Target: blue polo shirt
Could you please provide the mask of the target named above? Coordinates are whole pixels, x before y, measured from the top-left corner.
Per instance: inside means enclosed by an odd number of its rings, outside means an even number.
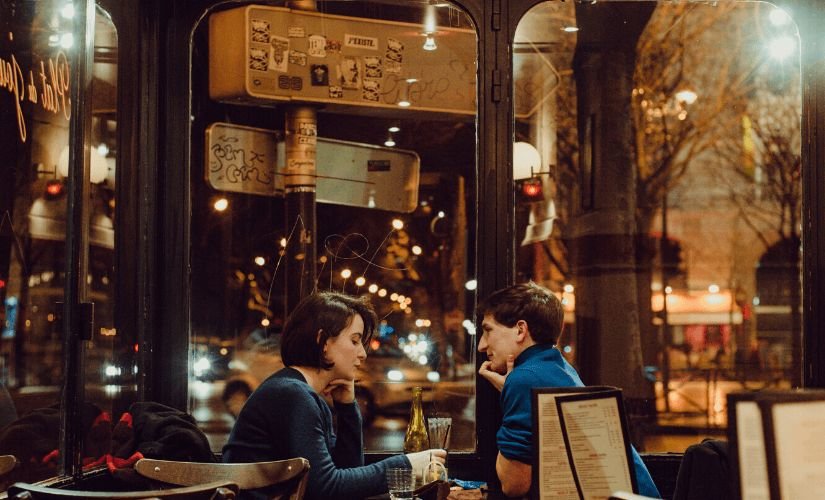
[[[584,386],[576,371],[563,357],[559,350],[548,344],[540,344],[529,347],[516,358],[513,371],[506,378],[501,394],[501,403],[503,415],[502,425],[497,433],[497,442],[499,450],[504,457],[528,464],[533,462],[533,442],[531,400],[531,389],[542,387],[579,387]],[[632,453],[639,493],[646,496],[659,498],[660,495],[637,451],[632,447]]]

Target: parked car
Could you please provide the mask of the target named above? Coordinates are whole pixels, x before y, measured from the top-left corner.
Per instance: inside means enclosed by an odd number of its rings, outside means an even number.
[[[433,386],[439,379],[439,372],[432,371],[428,365],[418,363],[412,360],[399,348],[386,344],[381,344],[378,348],[369,353],[367,360],[361,366],[356,384],[356,393],[365,426],[369,426],[378,414],[409,411],[413,387],[420,386],[424,388],[425,402],[432,400]],[[284,366],[280,353],[279,335],[274,335],[238,349],[229,365],[229,371],[222,397],[227,409],[233,416],[237,416],[247,399],[258,385],[270,375]]]
[[[234,346],[234,342],[230,340],[224,340],[216,338],[208,338],[196,336],[193,343],[192,353],[193,359],[192,358],[193,377],[198,380],[209,381],[224,379],[229,371],[228,365],[233,356]]]

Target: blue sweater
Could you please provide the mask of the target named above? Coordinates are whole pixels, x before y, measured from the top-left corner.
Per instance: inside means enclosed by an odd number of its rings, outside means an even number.
[[[246,462],[279,460],[298,457],[306,458],[310,464],[309,477],[305,496],[306,500],[355,499],[385,493],[388,489],[385,477],[385,470],[392,467],[410,467],[409,460],[403,455],[394,456],[377,463],[364,466],[362,423],[357,403],[335,405],[337,420],[337,435],[333,427],[333,416],[328,404],[309,386],[301,373],[294,369],[287,367],[270,376],[250,397],[243,408],[223,450],[223,462]],[[263,492],[245,492],[245,498],[268,498]]]
[[[532,401],[531,389],[542,387],[579,387],[584,385],[575,370],[554,346],[547,344],[540,344],[529,347],[516,358],[513,371],[506,377],[501,396],[501,403],[503,416],[502,424],[497,434],[497,443],[502,456],[528,464],[533,463]],[[635,473],[640,495],[660,498],[659,493],[638,453],[633,447],[632,452],[635,468]]]

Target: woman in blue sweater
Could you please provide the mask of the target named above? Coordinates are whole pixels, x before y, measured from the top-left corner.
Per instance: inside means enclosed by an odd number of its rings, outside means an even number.
[[[354,382],[357,368],[366,358],[365,346],[371,338],[376,322],[376,315],[367,297],[357,298],[333,292],[312,294],[300,302],[285,323],[281,343],[281,354],[286,367],[270,376],[250,397],[240,413],[223,452],[224,462],[252,462],[304,457],[311,463],[305,499],[357,499],[387,492],[385,470],[394,467],[410,467],[421,471],[432,458],[443,463],[446,457],[445,450],[433,450],[392,457],[370,465],[364,465],[362,422],[355,396]],[[333,413],[324,398],[332,398],[338,429],[333,426]],[[249,492],[249,498],[266,498],[265,492]]]

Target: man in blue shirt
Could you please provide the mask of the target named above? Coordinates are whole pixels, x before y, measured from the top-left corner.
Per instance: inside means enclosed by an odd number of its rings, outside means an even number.
[[[479,374],[501,392],[502,424],[496,436],[499,452],[496,462],[496,470],[506,496],[525,496],[531,491],[533,451],[534,441],[532,431],[531,390],[538,387],[560,387],[583,386],[578,374],[555,347],[563,326],[564,311],[560,300],[550,291],[531,282],[511,286],[495,292],[478,306],[478,315],[482,317],[482,334],[478,347],[479,352],[486,354],[487,358],[480,367]],[[661,497],[637,451],[633,449],[634,468],[640,494],[651,497]]]

